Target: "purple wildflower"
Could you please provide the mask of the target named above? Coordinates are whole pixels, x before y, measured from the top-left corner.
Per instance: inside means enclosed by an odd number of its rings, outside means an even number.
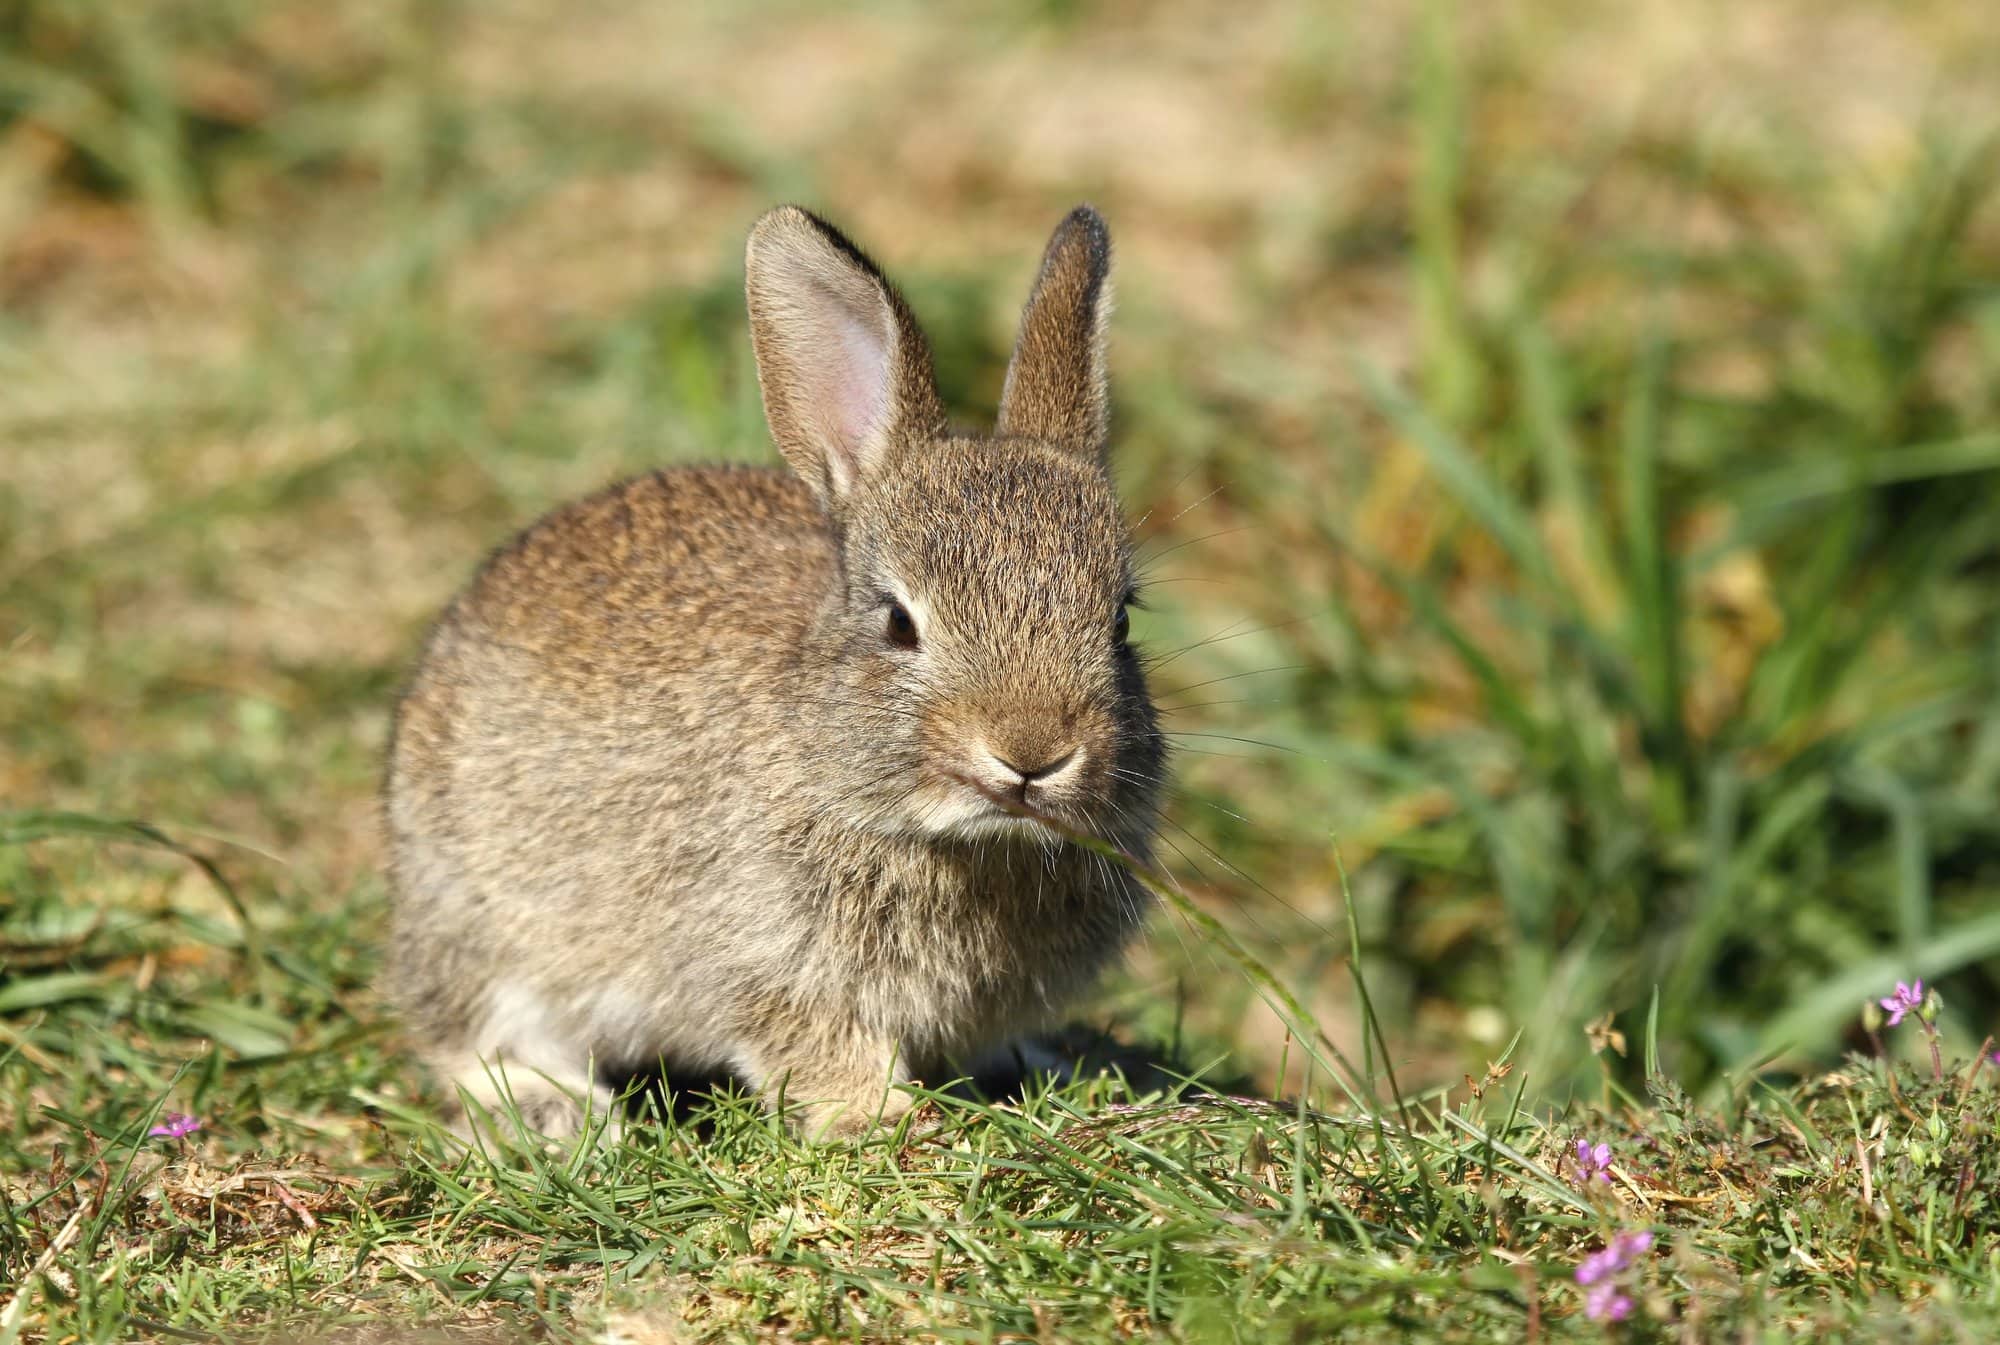
[[[1923,984],[1920,979],[1909,985],[1898,982],[1892,995],[1879,1000],[1880,1006],[1890,1014],[1886,1025],[1893,1027],[1898,1025],[1906,1014],[1915,1012],[1922,1007],[1924,1000]]]
[[[1594,1146],[1584,1139],[1578,1139],[1575,1144],[1575,1153],[1579,1183],[1586,1184],[1593,1180],[1608,1183],[1611,1152],[1608,1143],[1600,1142]]]
[[[169,1112],[162,1115],[161,1123],[153,1126],[147,1131],[150,1137],[180,1139],[202,1128],[202,1122],[191,1115],[173,1112]]]
[[[1622,1321],[1633,1312],[1635,1304],[1619,1277],[1653,1246],[1653,1234],[1647,1231],[1625,1231],[1615,1235],[1606,1247],[1584,1258],[1573,1273],[1577,1283],[1585,1289],[1585,1316],[1594,1321]]]
[[[1622,1321],[1631,1313],[1634,1303],[1630,1296],[1621,1291],[1617,1283],[1606,1281],[1590,1289],[1586,1296],[1584,1315],[1594,1321]]]
[[[1575,1277],[1580,1285],[1589,1286],[1608,1279],[1626,1269],[1652,1247],[1653,1235],[1648,1231],[1628,1232],[1616,1234],[1607,1247],[1586,1257],[1576,1270]]]

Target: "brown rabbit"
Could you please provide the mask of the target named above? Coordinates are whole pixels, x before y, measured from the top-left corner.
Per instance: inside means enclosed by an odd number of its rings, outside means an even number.
[[[1146,916],[1147,895],[1124,869],[1064,837],[1065,829],[1146,853],[1164,766],[1163,738],[1126,630],[1133,580],[1127,530],[1106,468],[1109,235],[1096,212],[1079,207],[1055,230],[1026,310],[991,437],[949,431],[925,340],[899,294],[851,242],[807,211],[784,206],[758,220],[746,248],[750,324],[768,424],[792,471],[715,466],[655,472],[553,512],[496,554],[436,623],[398,713],[386,787],[395,890],[391,984],[429,1063],[482,1104],[504,1087],[533,1129],[561,1136],[609,1100],[605,1076],[653,1065],[736,1074],[769,1098],[791,1100],[809,1132],[853,1135],[909,1105],[892,1087],[1047,1019],[1116,957]]]

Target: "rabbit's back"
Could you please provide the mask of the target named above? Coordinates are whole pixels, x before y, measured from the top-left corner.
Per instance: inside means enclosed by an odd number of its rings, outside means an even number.
[[[436,624],[400,708],[386,791],[397,898],[394,956],[401,996],[438,1025],[462,1023],[488,1010],[477,999],[501,967],[527,978],[667,941],[698,957],[716,928],[672,898],[701,888],[704,869],[753,866],[768,849],[742,829],[744,795],[770,791],[779,726],[747,722],[775,711],[762,689],[797,648],[829,583],[834,553],[810,494],[793,476],[749,468],[686,468],[638,477],[551,513],[494,555]]]
[[[546,681],[525,696],[592,716],[618,707],[631,690],[621,673],[688,674],[765,659],[771,646],[795,645],[825,587],[834,559],[824,520],[804,485],[788,474],[755,468],[701,467],[653,472],[551,512],[493,555],[444,617],[423,662],[425,673],[456,666],[440,659],[475,644],[497,656],[528,656],[528,666],[510,666],[509,673],[559,681],[560,697],[548,697]]]

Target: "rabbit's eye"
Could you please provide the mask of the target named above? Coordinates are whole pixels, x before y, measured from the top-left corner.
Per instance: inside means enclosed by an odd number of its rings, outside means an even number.
[[[1130,622],[1129,609],[1122,604],[1114,617],[1113,633],[1115,643],[1121,646],[1125,645],[1129,639],[1130,629]]]
[[[902,604],[893,601],[888,604],[885,637],[889,643],[900,648],[909,649],[916,648],[919,642],[918,632],[912,616]]]

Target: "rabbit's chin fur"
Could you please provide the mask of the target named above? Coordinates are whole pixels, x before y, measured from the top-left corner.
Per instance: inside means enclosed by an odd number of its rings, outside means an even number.
[[[794,471],[696,467],[644,476],[552,513],[495,555],[434,626],[398,713],[385,795],[395,895],[390,986],[425,1057],[476,1116],[516,1110],[527,1129],[560,1136],[610,1105],[605,1079],[640,1069],[733,1073],[816,1134],[852,1135],[905,1109],[898,1081],[944,1082],[974,1053],[1057,1014],[1118,954],[1142,923],[1149,898],[1124,858],[1146,856],[1165,762],[1156,716],[1118,613],[1130,595],[1128,537],[1102,458],[1105,237],[1094,214],[1079,210],[1056,233],[1028,308],[995,438],[946,434],[921,339],[900,300],[853,246],[805,213],[786,208],[761,220],[749,251],[752,327],[772,430]]]

